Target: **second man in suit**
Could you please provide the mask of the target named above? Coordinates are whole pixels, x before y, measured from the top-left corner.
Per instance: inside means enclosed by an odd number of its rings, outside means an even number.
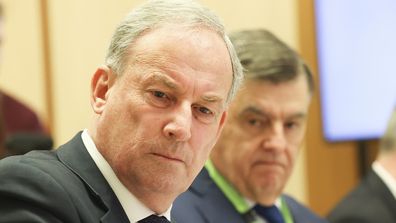
[[[303,139],[305,131],[309,106],[313,89],[313,82],[311,74],[307,67],[297,53],[269,32],[265,30],[248,30],[231,34],[230,38],[245,69],[245,84],[230,107],[228,120],[220,137],[211,154],[210,159],[187,192],[183,194],[176,200],[172,214],[176,222],[209,223],[278,222],[310,223],[323,221],[305,207],[289,196],[283,195],[282,191],[291,173]]]

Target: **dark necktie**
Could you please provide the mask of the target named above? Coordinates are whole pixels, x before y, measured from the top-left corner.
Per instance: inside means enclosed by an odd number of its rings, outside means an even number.
[[[137,222],[140,223],[170,223],[165,217],[161,216],[153,215],[151,215]]]
[[[266,207],[266,206],[259,205],[255,205],[253,209],[254,209],[257,214],[265,219],[270,223],[284,223],[284,220],[278,208],[274,205]]]

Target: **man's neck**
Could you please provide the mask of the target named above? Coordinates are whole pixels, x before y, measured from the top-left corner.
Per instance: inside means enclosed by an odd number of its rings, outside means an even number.
[[[381,166],[387,170],[389,174],[391,174],[394,179],[396,179],[396,152],[392,153],[394,154],[388,154],[380,156],[377,161],[381,164]]]
[[[141,191],[134,191],[134,189],[129,189],[144,205],[157,214],[160,215],[168,211],[172,205],[173,201],[175,200],[176,196],[172,199],[172,198],[169,194],[165,195],[162,193],[157,193]]]

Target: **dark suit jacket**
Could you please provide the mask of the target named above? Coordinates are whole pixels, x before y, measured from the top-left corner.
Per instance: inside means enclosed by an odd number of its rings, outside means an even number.
[[[42,222],[54,223],[58,222],[71,223],[96,223],[100,222],[117,223],[127,223],[129,221],[124,211],[114,193],[88,153],[81,139],[81,132],[70,141],[55,151],[34,151],[22,156],[16,156],[7,158],[0,161],[0,222]]]
[[[240,215],[210,177],[205,167],[200,173],[188,190],[177,198],[173,205],[172,212],[172,218],[177,223],[182,223],[186,222],[191,223],[245,223],[244,217]],[[289,196],[283,195],[293,217],[294,223],[321,223],[326,221],[318,217],[305,207]]]
[[[360,184],[339,203],[332,211],[328,217],[330,222],[339,223],[396,223],[396,200],[384,183],[374,171],[370,171]]]

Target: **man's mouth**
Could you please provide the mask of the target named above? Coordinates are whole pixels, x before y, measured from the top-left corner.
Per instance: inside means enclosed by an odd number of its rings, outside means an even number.
[[[282,167],[284,166],[280,163],[276,161],[257,161],[253,164],[256,166],[257,164],[257,166],[261,165],[266,166],[275,166]]]
[[[180,158],[174,155],[165,154],[159,153],[151,153],[154,155],[160,157],[164,159],[170,160],[171,161],[182,162],[184,161]]]

